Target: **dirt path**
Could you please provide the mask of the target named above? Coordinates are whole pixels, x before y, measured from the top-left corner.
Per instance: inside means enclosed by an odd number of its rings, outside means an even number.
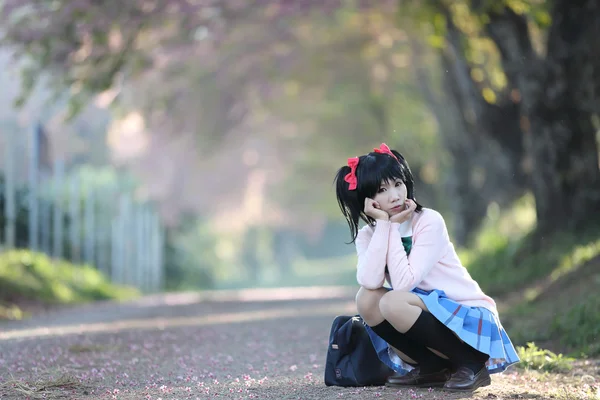
[[[520,373],[516,368],[493,378],[493,385],[472,394],[451,394],[437,390],[395,390],[384,388],[330,388],[323,384],[323,366],[330,324],[335,315],[353,313],[352,291],[336,288],[260,290],[231,293],[213,293],[146,297],[138,301],[120,305],[105,303],[63,310],[22,322],[0,322],[0,399],[28,399],[26,392],[63,377],[61,384],[65,389],[48,388],[45,398],[94,399],[368,399],[525,399],[540,398],[575,399],[598,399],[599,363],[583,364],[567,375]]]

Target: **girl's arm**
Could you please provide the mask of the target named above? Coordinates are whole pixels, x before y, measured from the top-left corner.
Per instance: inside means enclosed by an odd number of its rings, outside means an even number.
[[[401,240],[398,223],[392,223],[389,239],[389,250],[387,254],[387,264],[389,272],[391,285],[393,290],[410,291],[418,285],[443,255],[447,248],[447,232],[443,218],[440,214],[432,210],[426,210],[427,214],[422,216],[418,224],[423,226],[412,236],[417,239],[413,244],[408,257]]]
[[[355,242],[358,255],[357,280],[360,286],[373,290],[382,287],[385,281],[385,270],[387,259],[387,253],[391,222],[386,220],[377,220],[374,232],[369,228],[360,230],[358,234]]]

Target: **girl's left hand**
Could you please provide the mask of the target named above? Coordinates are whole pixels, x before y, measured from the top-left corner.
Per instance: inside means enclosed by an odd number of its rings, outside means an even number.
[[[390,222],[402,223],[410,219],[411,218],[413,213],[417,206],[415,201],[411,200],[412,199],[407,199],[406,202],[407,208],[399,213],[394,215],[390,217]]]

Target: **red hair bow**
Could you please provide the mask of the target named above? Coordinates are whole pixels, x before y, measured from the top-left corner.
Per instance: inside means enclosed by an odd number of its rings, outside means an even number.
[[[386,154],[388,154],[390,155],[397,160],[398,160],[397,158],[392,152],[388,146],[384,143],[383,142],[380,146],[380,148],[374,148],[374,152]]]
[[[349,182],[349,190],[355,190],[357,186],[357,182],[356,169],[358,165],[359,161],[359,157],[354,157],[352,158],[348,158],[348,165],[351,169],[351,172],[346,175],[344,179],[348,184]]]

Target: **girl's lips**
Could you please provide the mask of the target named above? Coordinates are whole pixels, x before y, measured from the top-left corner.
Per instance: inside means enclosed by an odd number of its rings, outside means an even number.
[[[402,206],[400,205],[397,206],[392,208],[392,210],[398,210],[402,208]]]

